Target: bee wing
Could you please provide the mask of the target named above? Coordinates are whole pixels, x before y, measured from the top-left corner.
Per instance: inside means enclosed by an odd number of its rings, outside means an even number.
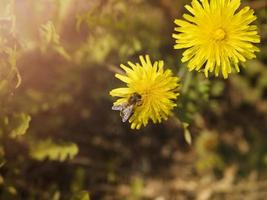
[[[130,105],[128,106],[121,111],[122,122],[126,122],[129,118],[131,115],[133,111],[134,106],[132,105]]]
[[[126,106],[126,103],[125,103],[118,105],[114,105],[112,106],[112,110],[118,111],[122,111]]]

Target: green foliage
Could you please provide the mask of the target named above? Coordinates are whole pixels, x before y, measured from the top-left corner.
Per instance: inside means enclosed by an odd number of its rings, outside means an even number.
[[[76,192],[71,199],[72,200],[90,200],[90,197],[87,191],[79,191],[81,192]]]
[[[78,153],[78,147],[76,144],[69,142],[54,143],[51,139],[47,139],[42,141],[41,141],[36,144],[32,144],[30,150],[30,154],[32,158],[36,159],[41,161],[45,159],[60,161],[64,161],[68,159],[73,159]]]
[[[130,187],[130,193],[128,198],[126,199],[129,200],[136,200],[141,199],[142,195],[142,192],[144,188],[144,184],[143,180],[139,177],[134,177],[131,182]]]
[[[8,200],[17,199],[66,200],[111,199],[184,199],[197,199],[210,192],[203,191],[199,196],[200,189],[218,185],[215,178],[205,186],[204,182],[209,181],[215,171],[223,175],[226,167],[233,164],[238,168],[236,183],[241,179],[256,184],[258,179],[266,179],[267,153],[266,137],[267,57],[267,15],[265,7],[257,7],[258,25],[262,36],[261,51],[254,60],[245,63],[240,74],[233,74],[228,80],[205,78],[202,73],[188,72],[186,65],[179,62],[180,52],[173,51],[174,40],[170,37],[174,27],[173,20],[180,15],[186,1],[104,0],[95,1],[79,0],[37,0],[20,1],[0,0],[0,7],[0,199]],[[121,123],[116,113],[111,111],[111,101],[107,92],[115,86],[114,72],[118,72],[120,63],[125,63],[129,60],[136,61],[141,54],[150,54],[155,60],[164,59],[166,68],[172,68],[173,72],[181,77],[180,95],[177,102],[178,106],[174,113],[175,123],[174,128],[169,121],[158,126],[152,125],[136,134],[131,134],[126,123]],[[230,199],[236,190],[245,195],[244,186],[238,189],[232,188],[229,195],[222,196],[225,191],[219,190],[219,194],[211,197],[215,199]],[[245,1],[255,7],[261,6],[260,1]],[[257,185],[247,185],[253,190]],[[255,191],[252,196],[261,192]],[[44,162],[50,160],[56,162]]]
[[[15,113],[9,116],[5,116],[1,119],[0,124],[0,137],[4,137],[7,136],[12,138],[16,138],[25,134],[27,131],[28,130],[31,119],[31,118],[28,114],[24,113]]]
[[[15,34],[16,30],[15,23],[16,25],[16,18],[14,14],[12,11],[13,1],[9,2],[2,3],[2,8],[5,9],[1,12],[0,19],[0,72],[1,70],[0,79],[0,85],[3,86],[3,81],[7,81],[8,83],[14,81],[15,78],[16,80],[15,86],[16,88],[20,85],[21,81],[21,78],[19,72],[17,68],[18,46],[19,46],[18,41]],[[0,91],[0,96],[1,94],[1,89]]]
[[[208,132],[202,132],[197,139],[195,146],[198,156],[198,161],[196,162],[196,166],[197,170],[202,171],[204,171],[214,169],[218,169],[222,170],[224,166],[224,163],[221,157],[218,153],[218,148],[219,138],[217,134]]]
[[[70,56],[61,44],[60,41],[60,37],[56,30],[56,29],[52,21],[48,21],[47,23],[42,25],[40,29],[40,34],[42,41],[43,39],[43,44],[41,45],[41,49],[44,53],[49,50],[47,49],[52,49],[67,60],[70,60],[71,58]]]
[[[162,13],[154,7],[155,12],[151,12],[151,17],[155,23],[152,23],[146,19],[146,14],[147,10],[145,8],[150,6],[146,2],[136,1],[135,0],[129,1],[126,5],[124,1],[109,0],[104,5],[99,2],[91,5],[92,7],[89,11],[77,15],[76,30],[81,30],[82,26],[86,25],[89,32],[86,43],[82,44],[76,55],[76,60],[86,59],[87,61],[100,63],[108,59],[113,55],[115,55],[124,60],[133,55],[145,49],[158,55],[160,42],[162,40],[161,35],[158,31],[159,27],[164,25],[163,20],[164,19]],[[144,9],[140,9],[140,5],[141,3]],[[153,39],[151,39],[151,33],[153,33]],[[165,30],[163,26],[161,30]],[[138,15],[134,14],[138,12]]]
[[[188,72],[183,72],[187,69],[181,67],[180,72],[183,76],[183,81],[182,83],[180,99],[178,103],[178,118],[182,121],[190,124],[193,120],[195,114],[201,112],[202,108],[203,110],[207,104],[209,100],[209,96],[211,88],[212,88],[211,83],[211,82],[203,77],[199,76],[199,74],[196,74]]]
[[[12,127],[12,130],[10,132],[10,136],[14,138],[20,136],[24,135],[26,132],[28,130],[31,118],[30,116],[24,113],[19,113],[21,114],[15,114],[12,119],[10,127]]]
[[[75,193],[76,192],[82,190],[84,186],[85,176],[86,178],[86,173],[84,169],[82,168],[77,168],[74,175],[72,182],[70,188],[71,186],[71,191]]]

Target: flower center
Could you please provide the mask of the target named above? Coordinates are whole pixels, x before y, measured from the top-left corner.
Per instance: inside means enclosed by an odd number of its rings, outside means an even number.
[[[217,29],[214,33],[213,38],[217,41],[221,41],[225,39],[226,35],[225,31],[221,28]]]

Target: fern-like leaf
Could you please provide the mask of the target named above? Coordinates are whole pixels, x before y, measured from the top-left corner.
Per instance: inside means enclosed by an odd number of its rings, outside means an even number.
[[[31,157],[37,160],[41,161],[47,158],[50,160],[61,161],[61,162],[66,160],[69,159],[73,159],[78,153],[78,147],[75,143],[67,142],[56,143],[51,140],[52,139],[47,139],[36,144],[32,144],[30,149],[30,153]]]

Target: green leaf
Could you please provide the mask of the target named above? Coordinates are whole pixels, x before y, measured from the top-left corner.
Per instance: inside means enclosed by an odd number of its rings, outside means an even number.
[[[192,139],[190,131],[188,130],[189,124],[184,122],[183,121],[184,135],[185,140],[190,146],[192,143]]]
[[[42,25],[40,29],[40,33],[43,40],[44,39],[47,44],[57,44],[58,46],[59,42],[59,38],[60,38],[52,21],[48,21],[47,23]]]
[[[128,197],[125,199],[130,200],[136,200],[141,199],[143,193],[144,187],[144,179],[143,181],[142,177],[133,177],[130,184],[130,193]]]
[[[10,133],[10,137],[15,138],[19,136],[21,136],[25,134],[29,127],[29,126],[31,119],[31,118],[28,114],[24,113],[18,113],[20,114],[15,114],[13,118],[11,120],[10,127],[12,127],[12,129]]]
[[[60,36],[57,32],[55,27],[52,21],[48,21],[47,23],[42,25],[40,29],[40,35],[43,41],[43,43],[41,46],[41,50],[44,52],[46,52],[51,48],[56,52],[66,59],[66,60],[70,60],[71,58],[71,57],[65,49],[60,42]]]
[[[30,150],[30,154],[32,158],[36,159],[41,161],[47,158],[50,160],[63,161],[67,160],[68,159],[73,159],[78,153],[78,146],[74,143],[68,142],[54,143],[51,139],[47,139],[36,144],[31,144]]]

